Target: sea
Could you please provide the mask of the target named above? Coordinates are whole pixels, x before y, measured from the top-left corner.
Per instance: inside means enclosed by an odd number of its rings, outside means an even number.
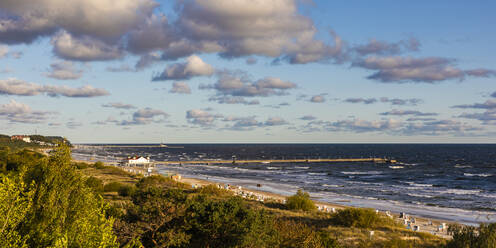
[[[205,179],[223,184],[228,184],[285,195],[292,195],[299,189],[309,192],[313,199],[317,201],[360,207],[368,207],[383,211],[404,212],[422,217],[448,220],[470,225],[477,225],[482,222],[496,222],[496,145],[490,144],[173,144],[168,148],[160,147],[156,144],[119,145],[107,147],[103,144],[78,145],[73,151],[73,157],[78,160],[116,162],[133,155],[150,157],[152,161],[230,160],[235,155],[237,160],[270,159],[364,158],[375,157],[394,159],[399,161],[395,164],[383,164],[367,162],[317,163],[280,163],[246,164],[200,165],[184,163],[171,165],[159,164],[156,169],[159,173],[165,174],[178,173],[186,177]]]

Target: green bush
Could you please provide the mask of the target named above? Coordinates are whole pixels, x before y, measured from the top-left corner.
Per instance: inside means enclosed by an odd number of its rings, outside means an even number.
[[[94,163],[93,167],[95,167],[97,169],[104,169],[106,167],[103,162],[99,161],[98,161]]]
[[[211,184],[198,188],[198,190],[197,191],[202,194],[218,196],[221,196],[232,195],[232,192],[229,191],[221,188],[218,188],[217,185]]]
[[[309,211],[314,210],[316,209],[316,205],[314,203],[310,198],[310,196],[308,192],[303,192],[302,190],[298,190],[296,194],[292,196],[286,198],[286,207],[291,210],[298,210]]]
[[[111,182],[109,183],[104,185],[104,192],[118,192],[124,185],[122,183],[116,182]]]
[[[74,162],[73,164],[76,168],[82,170],[80,169],[85,169],[91,166],[87,163],[83,162]]]
[[[95,192],[100,194],[104,192],[104,188],[103,181],[97,178],[91,176],[86,179],[85,184],[89,187],[95,191],[93,192]]]
[[[346,208],[340,210],[331,217],[331,221],[333,224],[348,227],[368,228],[375,227],[380,225],[389,224],[389,221],[383,217],[377,214],[373,209],[355,208]]]
[[[122,185],[118,190],[118,192],[119,196],[128,197],[128,196],[132,196],[136,190],[136,187],[133,185]]]
[[[473,248],[496,248],[496,222],[491,224],[482,224],[478,227],[468,226],[454,225],[450,225],[447,231],[453,235],[452,240],[448,242],[447,248],[464,248],[468,247]]]

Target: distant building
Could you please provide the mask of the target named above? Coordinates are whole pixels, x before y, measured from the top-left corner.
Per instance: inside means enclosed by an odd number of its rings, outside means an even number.
[[[140,166],[149,165],[150,163],[150,158],[148,157],[139,156],[135,156],[133,157],[129,157],[125,160],[123,162],[124,165],[129,166]]]
[[[25,142],[30,143],[31,141],[30,137],[25,135],[13,135],[12,137],[11,135],[11,140],[13,141],[17,140],[21,140]]]

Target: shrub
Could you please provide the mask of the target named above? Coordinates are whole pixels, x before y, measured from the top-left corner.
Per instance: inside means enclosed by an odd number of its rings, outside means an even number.
[[[474,248],[492,248],[496,247],[496,222],[491,224],[482,224],[478,227],[468,226],[454,225],[450,225],[447,231],[453,235],[452,240],[448,243],[447,248],[463,248],[467,247]]]
[[[85,169],[89,167],[90,165],[88,163],[82,162],[74,162],[73,164],[76,168],[82,170],[80,169]]]
[[[124,185],[122,183],[116,182],[110,182],[112,183],[105,184],[104,187],[104,192],[118,192]]]
[[[198,191],[199,193],[209,195],[219,196],[232,195],[232,194],[230,191],[220,188],[213,184],[210,184],[199,188]]]
[[[189,188],[191,187],[187,185],[187,184],[179,182],[176,181],[168,177],[166,177],[159,175],[153,175],[151,176],[142,178],[136,185],[136,187],[141,189],[145,189],[149,187],[156,187],[154,186],[163,187],[175,187],[184,189]]]
[[[119,196],[128,197],[128,196],[132,196],[136,190],[136,187],[133,185],[122,185],[118,190],[118,192]]]
[[[91,176],[87,178],[85,182],[86,186],[87,186],[94,190],[94,192],[101,194],[104,190],[104,186],[102,180],[99,179],[92,176]]]
[[[104,163],[100,161],[96,161],[98,162],[95,162],[93,166],[97,169],[104,169],[105,167]]]
[[[353,208],[348,208],[340,210],[331,217],[331,222],[337,225],[348,227],[368,228],[375,227],[382,224],[387,223],[387,220],[377,214],[373,209]]]
[[[286,201],[286,207],[291,210],[298,210],[309,211],[314,210],[316,209],[316,205],[314,203],[310,198],[310,196],[308,192],[304,192],[300,190],[298,190],[296,194],[287,198]]]

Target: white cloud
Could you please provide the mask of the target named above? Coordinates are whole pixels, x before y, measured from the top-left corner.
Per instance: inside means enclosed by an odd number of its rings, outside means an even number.
[[[246,73],[238,71],[230,71],[226,70],[218,73],[218,79],[216,83],[212,85],[201,85],[199,89],[215,89],[218,95],[241,97],[258,97],[256,96],[266,97],[276,95],[282,95],[286,94],[288,90],[296,88],[296,84],[288,81],[283,81],[282,79],[273,77],[267,77],[254,82],[250,80]]]
[[[191,90],[188,84],[184,82],[174,82],[173,85],[172,89],[169,91],[170,93],[183,94],[191,94]]]
[[[84,61],[112,60],[117,59],[123,56],[123,51],[116,46],[109,45],[102,41],[86,36],[77,38],[73,36],[66,32],[62,31],[53,37],[51,42],[53,45],[53,50],[56,55],[61,58],[69,60]]]
[[[12,100],[6,104],[0,105],[0,116],[4,116],[6,120],[12,123],[22,123],[29,124],[42,123],[46,121],[49,117],[57,113],[54,112],[42,111],[36,111],[31,109],[31,107],[23,103],[18,102],[14,100]]]
[[[153,81],[170,80],[180,80],[189,79],[193,77],[200,76],[211,76],[214,72],[214,68],[210,65],[206,63],[199,57],[194,55],[188,57],[184,63],[176,63],[169,66],[159,75],[153,77]]]
[[[325,97],[322,95],[314,95],[316,96],[312,96],[310,100],[310,102],[317,103],[322,103],[326,101]]]
[[[13,78],[8,78],[10,79],[0,80],[0,94],[11,95],[28,96],[32,96],[41,94],[45,94],[53,97],[57,96],[74,97],[93,97],[109,95],[109,92],[104,89],[98,88],[88,85],[77,88],[73,88],[68,86],[42,85],[31,83],[21,80]]]
[[[86,35],[105,40],[114,40],[118,39],[130,30],[137,27],[151,14],[153,10],[158,4],[151,0],[122,0],[118,1],[110,0],[75,0],[71,1],[59,0],[40,0],[36,2],[36,8],[33,7],[31,2],[23,0],[6,0],[0,2],[0,8],[12,18],[8,18],[0,19],[0,41],[10,44],[19,43],[29,43],[40,37],[49,35],[59,29],[62,29],[74,34],[81,35]]]
[[[102,107],[112,108],[121,109],[132,109],[136,108],[136,107],[130,104],[126,104],[118,102],[111,102],[113,103],[103,104]]]
[[[61,80],[69,80],[78,79],[82,76],[83,70],[74,68],[73,62],[69,61],[59,61],[51,64],[49,73],[46,74],[47,77],[53,78]]]

